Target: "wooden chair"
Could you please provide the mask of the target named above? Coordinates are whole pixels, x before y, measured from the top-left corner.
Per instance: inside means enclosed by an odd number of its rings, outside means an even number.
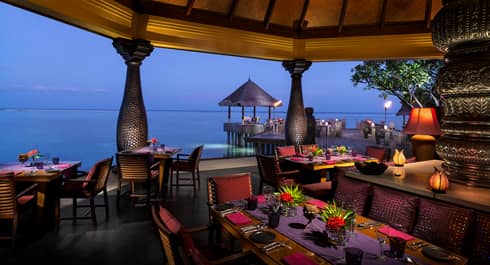
[[[117,165],[119,174],[118,183],[117,197],[116,199],[117,209],[120,209],[120,199],[123,182],[130,182],[129,198],[146,198],[146,205],[149,206],[150,204],[151,190],[152,184],[158,181],[159,171],[158,172],[159,162],[152,164],[151,156],[147,153],[136,153],[123,151],[116,154]],[[135,187],[136,182],[146,184],[146,193],[137,193]]]
[[[188,265],[193,264],[235,264],[239,259],[243,259],[249,253],[239,253],[228,255],[225,250],[210,243],[202,248],[198,248],[194,242],[192,235],[199,232],[206,232],[210,230],[209,226],[203,226],[186,229],[173,214],[165,208],[155,204],[152,208],[152,218],[161,240],[163,250],[169,265],[180,264]]]
[[[107,191],[107,181],[112,167],[113,157],[100,160],[93,165],[89,172],[79,171],[79,176],[83,178],[65,179],[63,183],[60,199],[67,198],[71,198],[73,201],[73,216],[62,219],[70,219],[74,222],[78,219],[92,219],[93,223],[96,224],[96,207],[105,207],[106,220],[109,216],[108,200]],[[91,211],[91,216],[87,217],[83,217],[77,216],[77,208],[90,207]],[[95,204],[95,197],[103,191],[104,204]],[[84,198],[89,199],[90,203],[89,205],[79,205],[77,201],[80,198]]]
[[[279,186],[286,185],[290,185],[295,183],[297,178],[301,175],[299,170],[286,171],[282,171],[279,162],[276,158],[272,156],[259,155],[256,156],[259,174],[260,176],[259,188],[259,192],[262,192],[263,186],[264,183],[277,189]]]
[[[12,223],[10,230],[10,235],[0,235],[0,240],[11,240],[11,245],[14,249],[16,240],[19,215],[23,213],[27,210],[36,206],[37,194],[36,195],[37,184],[32,185],[20,192],[16,193],[13,173],[9,173],[5,174],[0,174],[0,220],[10,220]]]
[[[248,173],[240,173],[218,176],[209,177],[207,182],[208,200],[208,204],[209,206],[220,203],[223,203],[236,200],[242,200],[251,196],[252,194],[251,173],[247,172]]]
[[[288,146],[280,146],[276,147],[276,156],[279,158],[288,157],[296,155],[296,150],[294,145],[290,145]]]
[[[300,145],[299,147],[301,154],[307,154],[311,152],[313,148],[318,148],[318,145],[316,144],[310,144],[306,145]]]
[[[200,179],[199,164],[204,145],[200,145],[193,150],[191,154],[177,154],[176,160],[172,163],[171,167],[170,176],[170,191],[172,194],[172,187],[175,186],[177,187],[182,186],[192,186],[194,190],[194,195],[196,192],[196,178],[197,180],[197,187],[200,187]],[[179,176],[179,172],[191,172],[192,176],[191,178],[183,178]],[[179,183],[180,180],[190,180],[193,182],[190,184],[186,183],[186,184]],[[173,174],[174,170],[176,172],[175,179],[175,185],[173,182]]]

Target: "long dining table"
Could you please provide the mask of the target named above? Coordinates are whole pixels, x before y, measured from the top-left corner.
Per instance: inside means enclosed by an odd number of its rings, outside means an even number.
[[[48,229],[59,224],[60,218],[60,200],[59,202],[62,182],[64,174],[72,170],[76,171],[81,165],[81,161],[61,161],[57,164],[46,165],[42,168],[38,168],[27,164],[25,165],[18,163],[0,163],[0,173],[14,172],[14,181],[21,183],[34,183],[38,185],[37,190],[37,224],[47,229]]]
[[[333,243],[328,241],[324,223],[319,218],[315,218],[305,229],[304,225],[308,220],[302,215],[302,206],[297,206],[297,215],[293,217],[281,216],[279,224],[275,229],[266,227],[252,233],[244,232],[244,227],[268,223],[267,214],[263,211],[267,203],[259,203],[258,209],[252,211],[243,209],[237,210],[251,221],[247,223],[235,224],[225,216],[230,213],[223,214],[212,207],[210,213],[214,222],[233,236],[242,242],[243,251],[251,251],[267,264],[289,264],[286,259],[298,254],[309,261],[301,264],[337,264],[344,255],[344,248],[337,246]],[[430,258],[424,255],[421,247],[407,247],[419,242],[421,246],[438,248],[431,244],[415,237],[407,241],[403,259],[387,257],[383,260],[379,259],[380,244],[376,239],[375,229],[380,229],[386,225],[358,215],[356,221],[354,232],[350,235],[346,247],[360,248],[363,252],[362,265],[369,265],[386,264],[391,265],[408,264],[407,257],[417,264],[421,265],[444,264],[466,264],[468,260],[460,255],[444,250],[448,254],[448,259],[443,261]],[[275,235],[274,242],[280,242],[280,246],[271,250],[264,250],[265,243],[259,243],[253,240],[253,233],[268,231]],[[382,252],[388,252],[390,248],[387,243],[382,243],[381,248]]]
[[[159,170],[158,189],[158,193],[164,196],[168,188],[168,183],[170,171],[170,167],[172,162],[172,156],[176,154],[181,152],[183,150],[180,148],[170,147],[160,148],[155,150],[150,148],[147,146],[135,150],[135,152],[140,153],[149,153],[154,159],[158,159],[159,163]]]

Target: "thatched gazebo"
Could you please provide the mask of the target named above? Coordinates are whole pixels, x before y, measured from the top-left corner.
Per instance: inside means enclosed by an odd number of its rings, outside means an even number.
[[[406,121],[405,117],[410,114],[412,107],[405,103],[402,103],[402,105],[398,111],[397,110],[396,116],[402,116],[403,118],[403,122],[402,126],[405,126],[405,121]]]
[[[228,120],[232,119],[231,118],[231,106],[240,106],[242,109],[242,114],[241,118],[244,119],[245,113],[245,107],[253,107],[253,116],[256,120],[256,107],[259,106],[268,107],[268,119],[271,120],[271,107],[277,108],[276,107],[282,106],[282,101],[276,99],[269,94],[249,78],[247,82],[246,82],[237,89],[223,100],[219,102],[218,106],[228,106]]]

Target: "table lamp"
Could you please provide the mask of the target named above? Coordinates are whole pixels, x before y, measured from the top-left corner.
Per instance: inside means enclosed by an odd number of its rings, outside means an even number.
[[[436,113],[434,108],[413,108],[410,113],[408,122],[404,131],[405,134],[412,134],[411,140],[412,144],[412,151],[415,156],[417,161],[422,161],[434,159],[435,155],[435,136],[442,135]]]

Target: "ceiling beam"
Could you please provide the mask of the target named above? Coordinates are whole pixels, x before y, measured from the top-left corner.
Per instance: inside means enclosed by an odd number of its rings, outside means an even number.
[[[227,18],[231,21],[233,17],[236,10],[236,8],[238,4],[239,0],[233,0],[229,9],[227,16]]]
[[[186,7],[186,16],[190,16],[190,15],[192,11],[193,5],[194,7],[195,0],[188,0]]]
[[[385,19],[386,15],[387,3],[388,0],[383,0],[381,8],[381,12],[379,14],[378,21],[378,25],[379,29],[382,29],[384,27]]]
[[[433,0],[426,0],[425,18],[425,22],[427,29],[430,29],[431,25],[432,1]]]
[[[299,32],[303,29],[303,23],[305,22],[305,18],[309,5],[309,0],[304,0],[304,2],[302,10],[299,18],[296,25],[296,31]]]
[[[339,17],[338,28],[338,29],[339,34],[342,30],[346,13],[347,8],[348,4],[348,0],[343,0],[341,12]]]
[[[264,19],[264,25],[267,30],[269,27],[271,17],[275,6],[276,0],[270,0],[269,3]]]

